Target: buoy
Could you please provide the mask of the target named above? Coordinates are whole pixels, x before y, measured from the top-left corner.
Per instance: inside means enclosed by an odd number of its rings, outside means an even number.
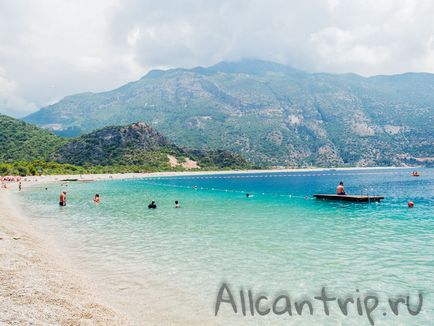
[[[414,206],[414,202],[410,201],[408,203],[408,207],[413,208]]]

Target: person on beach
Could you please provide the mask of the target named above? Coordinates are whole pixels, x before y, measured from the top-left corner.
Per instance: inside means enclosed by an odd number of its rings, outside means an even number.
[[[93,198],[94,203],[99,204],[100,202],[100,195],[99,194],[95,194],[94,199]]]
[[[20,192],[22,189],[22,185],[21,181],[20,180],[18,187]]]
[[[66,191],[63,191],[60,195],[59,201],[59,205],[62,206],[66,206]]]
[[[157,207],[156,203],[154,202],[156,201],[152,201],[148,206],[149,209],[156,209]]]
[[[180,205],[177,199],[175,202],[175,208],[180,208]]]
[[[342,181],[340,181],[338,186],[336,190],[337,195],[346,195],[345,188],[344,190],[344,185]]]

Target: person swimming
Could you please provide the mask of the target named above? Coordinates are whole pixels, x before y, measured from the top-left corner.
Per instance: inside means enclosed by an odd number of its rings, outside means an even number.
[[[156,209],[157,207],[156,203],[154,202],[156,201],[152,201],[148,206],[148,209]]]
[[[59,201],[59,205],[62,206],[66,206],[66,193],[67,195],[66,191],[64,191],[60,194]]]
[[[336,191],[337,195],[346,195],[345,188],[344,190],[344,185],[342,181],[340,181],[338,186],[337,187]]]
[[[180,205],[177,199],[175,202],[175,208],[180,208]]]
[[[93,201],[97,204],[101,203],[100,202],[100,195],[99,194],[95,194]]]

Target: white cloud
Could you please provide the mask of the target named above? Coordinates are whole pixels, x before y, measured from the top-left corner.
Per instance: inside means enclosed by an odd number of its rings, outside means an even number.
[[[0,112],[5,112],[13,116],[18,116],[31,113],[33,111],[37,108],[36,105],[19,96],[16,92],[17,88],[17,83],[14,81],[8,79],[5,75],[5,70],[0,67]]]
[[[390,55],[384,46],[366,43],[363,42],[363,38],[357,35],[357,31],[352,32],[333,27],[329,27],[311,35],[311,44],[321,58],[323,62],[327,63],[332,66],[348,66],[348,69],[356,65],[360,67],[365,66],[367,70],[371,67],[381,66],[386,63],[390,58]]]
[[[129,31],[127,37],[127,41],[130,46],[134,46],[137,42],[138,41],[139,41],[141,37],[141,33],[140,28],[139,29],[136,25],[134,28]]]
[[[262,0],[214,1],[196,0],[162,1],[140,0],[38,0],[0,1],[0,63],[9,73],[1,75],[2,106],[0,112],[19,115],[73,93],[106,90],[138,78],[152,68],[171,67],[191,67],[199,65],[210,65],[222,60],[234,60],[244,57],[258,58],[277,61],[310,71],[354,72],[366,75],[398,73],[408,71],[434,71],[433,48],[434,25],[431,20],[434,15],[434,2],[427,0],[312,0],[308,1]]]

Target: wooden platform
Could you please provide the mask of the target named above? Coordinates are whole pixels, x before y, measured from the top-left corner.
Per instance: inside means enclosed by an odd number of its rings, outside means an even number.
[[[318,199],[327,200],[347,201],[352,202],[378,202],[385,198],[382,196],[367,196],[347,195],[326,194],[314,194],[313,196]]]

